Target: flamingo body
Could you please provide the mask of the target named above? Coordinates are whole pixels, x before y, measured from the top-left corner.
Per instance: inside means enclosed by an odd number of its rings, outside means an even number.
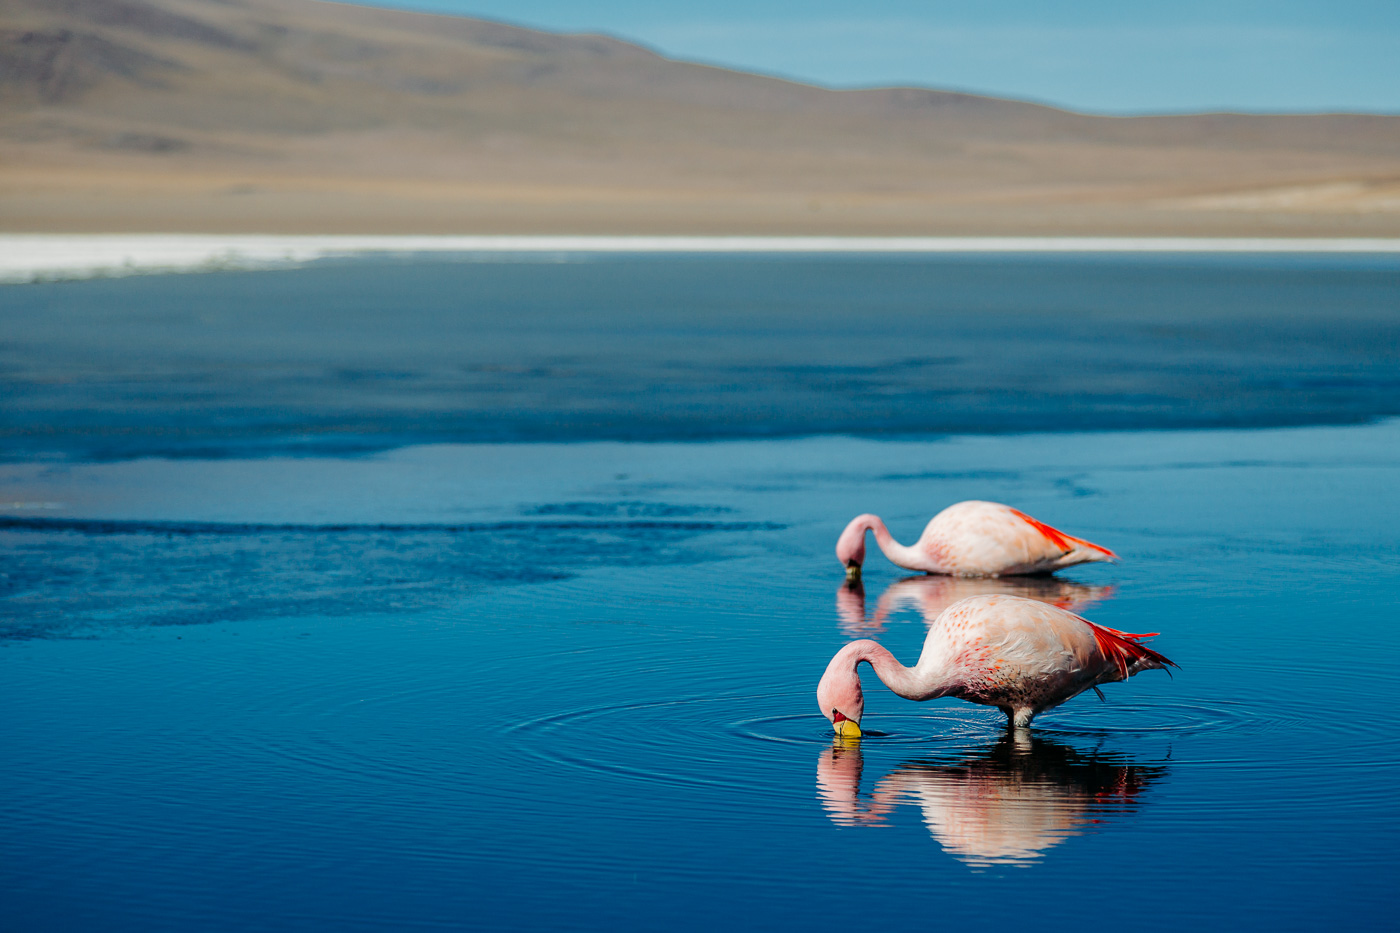
[[[896,542],[880,518],[870,513],[853,518],[838,540],[836,554],[851,576],[857,575],[865,557],[865,531],[872,531],[881,550],[895,565],[911,570],[959,576],[980,577],[1044,573],[1087,562],[1117,560],[1117,555],[1109,549],[1066,534],[1007,505],[970,499],[945,508],[931,520],[916,543],[907,547]]]
[[[903,667],[888,650],[871,640],[852,641],[833,657],[816,691],[822,712],[841,731],[843,719],[859,725],[863,710],[863,696],[857,669],[861,662],[869,663],[883,683],[899,696],[920,701],[948,696],[1003,709],[1014,727],[1028,726],[1034,716],[1101,684],[1121,681],[1141,671],[1175,666],[1169,659],[1138,642],[1150,635],[1135,635],[1100,626],[1070,612],[1038,601],[1016,596],[988,595],[968,597],[950,606],[934,620],[916,666]]]

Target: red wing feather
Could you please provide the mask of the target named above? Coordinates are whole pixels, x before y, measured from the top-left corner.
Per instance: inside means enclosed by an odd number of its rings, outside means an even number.
[[[1139,643],[1137,639],[1153,637],[1160,633],[1127,633],[1093,623],[1081,617],[1076,617],[1087,624],[1092,632],[1101,653],[1116,664],[1123,679],[1129,677],[1129,668],[1134,661],[1151,661],[1162,667],[1180,667],[1163,655]]]
[[[1066,552],[1073,550],[1076,545],[1098,551],[1112,558],[1117,559],[1119,555],[1109,549],[1080,538],[1068,535],[1014,508],[1009,508],[1013,513],[1036,529],[1049,541],[1055,546]]]

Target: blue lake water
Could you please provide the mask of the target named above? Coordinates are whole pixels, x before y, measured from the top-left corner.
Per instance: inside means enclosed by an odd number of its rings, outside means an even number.
[[[1394,929],[1400,730],[1389,711],[1400,697],[1400,419],[1400,262],[1368,258],[786,259],[644,257],[560,263],[342,263],[285,272],[152,277],[0,289],[7,439],[0,475],[0,928],[17,930],[750,929],[884,925],[1188,928]],[[1043,715],[1027,739],[1004,734],[1000,713],[954,700],[909,704],[866,677],[869,737],[834,743],[813,694],[828,658],[850,638],[875,637],[909,663],[942,605],[983,590],[1056,601],[1113,628],[1143,632],[1182,669],[1144,674]],[[875,511],[906,541],[942,506],[967,497],[999,500],[1121,553],[1122,564],[1078,567],[1047,580],[958,581],[910,576],[872,555],[861,591],[846,589],[831,547],[850,516]],[[399,324],[365,330],[392,291]],[[1013,361],[1044,361],[1015,390]]]

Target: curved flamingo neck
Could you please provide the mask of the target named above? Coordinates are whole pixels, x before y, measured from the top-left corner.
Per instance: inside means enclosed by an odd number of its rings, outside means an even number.
[[[890,651],[878,643],[870,640],[862,640],[847,645],[842,652],[848,656],[851,671],[855,672],[861,662],[869,663],[879,679],[894,693],[904,698],[914,700],[924,700],[947,694],[950,685],[937,682],[933,683],[916,668],[910,668],[901,664]]]
[[[937,569],[930,566],[928,560],[915,548],[902,545],[894,539],[882,519],[874,515],[865,516],[864,525],[872,532],[881,551],[890,561],[898,566],[911,570],[928,571]]]

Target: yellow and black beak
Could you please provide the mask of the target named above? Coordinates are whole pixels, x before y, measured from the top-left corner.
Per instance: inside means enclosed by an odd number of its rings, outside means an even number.
[[[832,709],[832,720],[836,735],[845,738],[859,738],[862,734],[858,723],[846,717],[837,710]]]

